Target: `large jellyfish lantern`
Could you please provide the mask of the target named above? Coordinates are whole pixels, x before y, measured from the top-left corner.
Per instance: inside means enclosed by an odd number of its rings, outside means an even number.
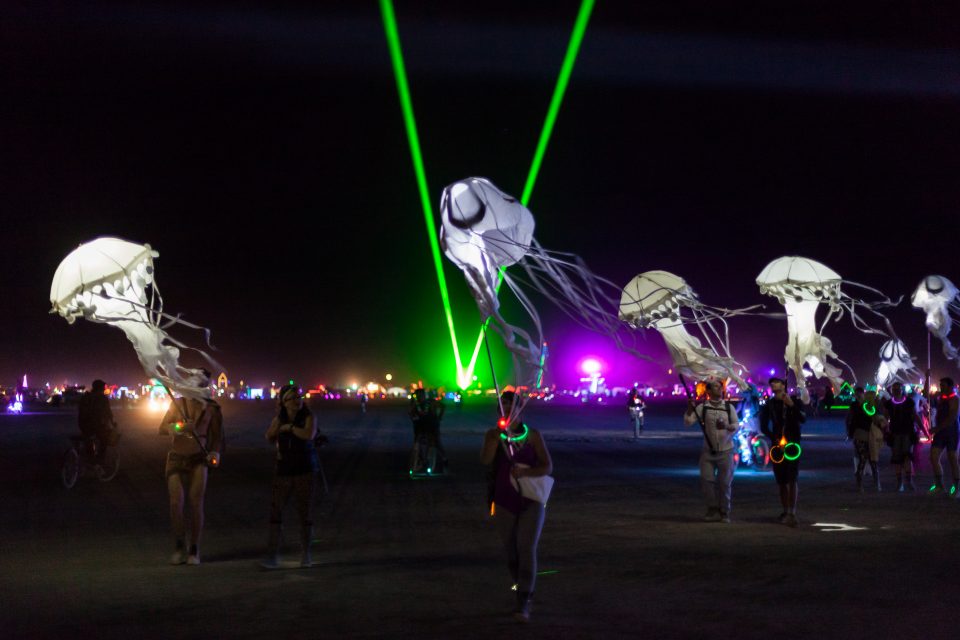
[[[53,278],[50,295],[52,306],[51,312],[62,316],[71,324],[78,318],[114,326],[122,330],[133,345],[146,375],[161,381],[171,390],[185,396],[201,399],[209,396],[208,381],[200,370],[183,367],[179,364],[180,348],[190,348],[169,336],[164,329],[173,324],[180,324],[195,329],[203,328],[163,313],[163,304],[155,283],[153,261],[159,254],[148,244],[138,244],[111,237],[103,237],[77,247],[60,263]],[[198,350],[214,368],[221,367],[205,353]],[[161,320],[168,321],[161,327]]]
[[[548,252],[539,245],[533,236],[535,224],[533,216],[526,207],[485,178],[473,177],[455,182],[444,189],[441,199],[441,220],[440,241],[445,254],[463,271],[484,322],[489,319],[514,357],[519,384],[530,384],[542,370],[543,331],[539,316],[524,287],[544,296],[583,326],[613,338],[620,347],[642,358],[649,359],[626,344],[632,337],[621,335],[624,330],[617,317],[619,286],[593,274],[579,258],[573,255]],[[529,316],[533,327],[532,332],[508,323],[500,313],[497,288],[501,279],[515,295]],[[505,269],[513,264],[522,270],[522,275],[507,273]]]
[[[960,305],[957,301],[958,295],[958,290],[952,282],[943,276],[931,275],[924,278],[914,292],[911,301],[913,307],[923,310],[926,314],[926,326],[930,333],[941,341],[943,354],[949,359],[958,361],[958,350],[950,341],[948,335],[951,329],[954,317],[960,318]]]
[[[805,257],[781,257],[769,263],[755,279],[761,293],[775,297],[786,308],[788,328],[788,342],[785,352],[786,363],[793,371],[804,402],[809,402],[809,393],[806,387],[805,375],[828,379],[835,388],[840,389],[842,369],[830,363],[831,358],[850,369],[834,352],[832,342],[822,334],[823,328],[835,313],[838,321],[844,313],[848,313],[854,326],[862,332],[896,339],[889,322],[877,309],[897,305],[879,291],[856,283],[843,280],[840,275],[820,262]],[[847,295],[842,289],[841,284],[862,288],[881,296],[879,301],[869,302]],[[883,320],[886,329],[872,327],[863,317],[860,311],[866,311]],[[818,329],[816,315],[820,303],[828,305],[828,313]],[[810,370],[805,374],[804,365]]]
[[[619,310],[619,318],[634,328],[655,328],[663,338],[668,348],[675,368],[678,372],[697,379],[713,376],[734,380],[740,389],[746,389],[747,385],[742,376],[743,368],[730,354],[728,330],[724,316],[737,312],[705,306],[699,299],[696,293],[682,278],[665,271],[649,271],[634,277],[623,290]],[[698,327],[706,345],[686,329],[688,325]],[[715,326],[714,321],[720,322],[720,330]]]
[[[895,382],[899,382],[903,384],[917,384],[922,380],[923,374],[916,366],[905,345],[901,340],[889,340],[882,345],[879,353],[880,361],[876,375],[877,384],[882,387],[888,387]]]

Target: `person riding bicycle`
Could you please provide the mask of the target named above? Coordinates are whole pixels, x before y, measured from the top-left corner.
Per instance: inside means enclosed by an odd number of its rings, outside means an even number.
[[[107,446],[114,443],[116,426],[108,398],[105,394],[105,381],[97,379],[92,382],[90,391],[84,392],[79,401],[78,424],[81,433],[86,439],[90,439],[94,442],[95,464],[102,464]]]

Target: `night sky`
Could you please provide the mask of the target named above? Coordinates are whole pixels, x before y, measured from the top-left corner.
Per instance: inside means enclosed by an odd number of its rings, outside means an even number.
[[[454,367],[377,2],[52,2],[33,0],[0,7],[0,183],[3,225],[0,384],[12,384],[27,372],[32,381],[139,381],[143,377],[131,346],[117,329],[48,315],[50,280],[60,260],[81,243],[106,234],[149,243],[160,252],[155,273],[168,310],[210,327],[227,373],[255,384],[293,377],[306,385],[379,379],[389,371],[399,380],[452,385]],[[936,272],[960,282],[956,243],[960,197],[960,15],[938,3],[727,2],[663,1],[614,4],[598,0],[530,205],[543,247],[578,254],[599,274],[622,284],[641,271],[665,269],[683,276],[706,302],[720,306],[779,305],[758,293],[753,279],[770,260],[785,254],[820,259],[845,277],[907,298],[923,276]],[[579,3],[409,2],[395,2],[432,199],[456,179],[480,174],[519,197]],[[641,344],[665,366],[644,365],[573,325],[544,303],[539,306],[554,358],[548,380],[570,384],[578,357],[595,353],[608,362],[613,382],[667,381],[665,351],[654,333]],[[780,364],[786,339],[785,320],[745,319],[730,322],[735,356],[758,369]],[[851,332],[844,323],[824,332],[861,377],[872,376],[881,340]],[[446,264],[462,351],[471,348],[480,322],[460,272]],[[905,300],[890,317],[914,355],[927,350],[923,316]],[[508,300],[507,319],[524,322]],[[934,344],[934,365],[948,370]]]

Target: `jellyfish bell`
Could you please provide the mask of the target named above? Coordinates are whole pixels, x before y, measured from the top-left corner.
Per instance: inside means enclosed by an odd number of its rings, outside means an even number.
[[[139,244],[113,237],[102,237],[75,248],[59,265],[54,275],[50,290],[51,312],[59,315],[72,324],[78,318],[111,325],[121,329],[133,345],[146,374],[161,380],[172,390],[186,396],[200,398],[209,397],[209,380],[202,370],[184,367],[179,364],[180,348],[191,348],[170,337],[160,325],[161,320],[166,321],[166,325],[179,324],[196,329],[206,329],[164,313],[154,277],[153,259],[160,255],[147,244]],[[205,357],[211,365],[220,366],[200,349],[194,349]]]
[[[619,319],[635,328],[655,328],[665,340],[675,369],[685,375],[699,379],[733,379],[742,390],[748,387],[740,374],[743,368],[730,356],[725,324],[723,336],[711,325],[711,312],[704,313],[708,308],[700,302],[695,291],[679,276],[665,271],[650,271],[637,275],[622,290],[619,311]],[[708,346],[688,331],[686,324],[696,324],[701,331]],[[683,315],[683,309],[688,309],[693,317],[686,320]]]
[[[938,338],[941,342],[944,355],[951,360],[958,360],[958,350],[950,341],[948,335],[952,327],[954,316],[960,316],[960,304],[957,303],[958,291],[955,285],[947,278],[937,275],[928,275],[918,285],[911,298],[911,303],[913,307],[920,309],[926,313],[926,326],[930,334]]]
[[[831,312],[838,310],[841,297],[840,287],[842,282],[841,276],[828,267],[814,260],[801,257],[782,257],[770,262],[755,279],[761,293],[774,297],[786,308],[788,328],[788,342],[785,352],[785,360],[794,372],[804,403],[808,402],[809,394],[805,386],[803,370],[805,363],[817,378],[827,377],[837,389],[842,384],[841,369],[829,363],[828,358],[838,358],[829,339],[821,335],[817,328],[816,315],[819,303],[827,303]]]
[[[495,290],[498,270],[513,265],[524,257],[531,245],[535,225],[533,216],[527,208],[484,178],[468,178],[447,186],[442,193],[440,206],[441,218],[440,242],[446,256],[462,269],[476,270],[483,278],[483,285]]]
[[[914,361],[903,342],[899,340],[887,340],[882,346],[879,352],[880,362],[876,375],[877,386],[888,387],[897,381],[906,384],[915,384],[924,376],[916,366]]]

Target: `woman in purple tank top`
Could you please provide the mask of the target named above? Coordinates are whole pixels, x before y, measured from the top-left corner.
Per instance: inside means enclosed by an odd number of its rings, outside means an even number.
[[[528,621],[537,570],[537,547],[544,520],[544,505],[521,495],[517,488],[516,479],[523,476],[544,476],[552,473],[552,460],[540,433],[517,419],[504,430],[492,427],[485,435],[481,457],[481,463],[492,466],[492,494],[491,515],[505,548],[509,568],[517,595],[517,604],[514,616],[520,621]],[[509,416],[515,399],[514,391],[505,391],[501,397],[503,415]]]

